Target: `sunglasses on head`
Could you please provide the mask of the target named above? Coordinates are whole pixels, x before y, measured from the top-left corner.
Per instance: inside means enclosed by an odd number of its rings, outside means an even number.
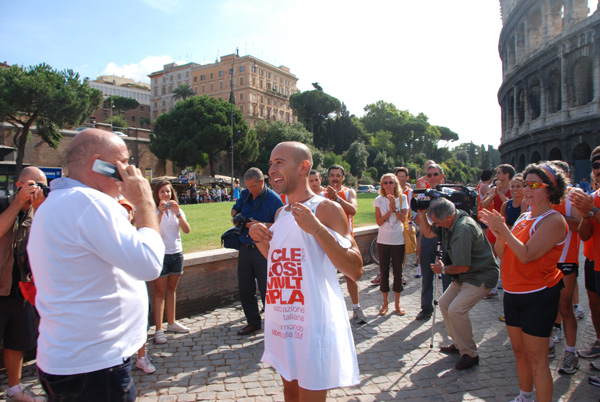
[[[528,187],[532,189],[544,188],[549,187],[549,185],[545,183],[537,182],[533,182],[527,181],[529,182],[525,182],[525,187]]]

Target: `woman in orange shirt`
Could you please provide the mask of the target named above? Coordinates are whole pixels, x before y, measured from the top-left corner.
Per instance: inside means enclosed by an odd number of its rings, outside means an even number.
[[[559,204],[566,194],[566,182],[562,171],[549,164],[530,164],[524,171],[525,183],[524,197],[531,210],[520,217],[515,223],[513,229],[509,229],[500,213],[496,211],[482,210],[482,219],[498,239],[495,245],[498,256],[503,259],[502,266],[502,279],[505,292],[504,305],[507,329],[515,356],[520,389],[520,394],[514,401],[530,401],[535,383],[538,402],[550,402],[552,398],[553,384],[548,362],[548,344],[554,321],[557,316],[563,275],[557,266],[568,230],[566,222],[562,215],[553,209],[551,204]]]

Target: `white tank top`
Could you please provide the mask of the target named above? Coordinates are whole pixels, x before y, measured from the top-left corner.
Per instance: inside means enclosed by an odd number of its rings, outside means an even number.
[[[291,213],[284,208],[280,212],[275,223],[270,229],[273,233],[268,256],[268,273],[266,298],[264,342],[265,348],[262,361],[271,365],[288,381],[297,380],[300,387],[310,390],[321,390],[355,385],[360,382],[358,366],[352,333],[347,315],[346,306],[337,276],[337,271],[314,236],[303,231],[296,223]],[[315,212],[323,197],[315,196],[303,204]],[[350,241],[329,229],[343,247],[350,247]]]

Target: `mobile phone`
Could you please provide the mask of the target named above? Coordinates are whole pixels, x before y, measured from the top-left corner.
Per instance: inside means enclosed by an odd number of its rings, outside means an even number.
[[[122,179],[115,165],[106,162],[96,158],[93,165],[92,170],[96,172],[111,178],[115,180],[122,181]]]

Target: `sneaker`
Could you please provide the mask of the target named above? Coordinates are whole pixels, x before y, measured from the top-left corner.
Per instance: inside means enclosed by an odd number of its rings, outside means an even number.
[[[505,322],[505,317],[504,315],[500,315],[499,318],[499,319],[501,322]]]
[[[592,385],[594,385],[600,387],[600,376],[590,376],[588,379],[588,383]]]
[[[28,388],[21,388],[21,390],[12,395],[7,397],[7,402],[45,402],[47,399],[43,396],[39,396],[35,394]]]
[[[157,344],[163,344],[167,343],[167,339],[165,335],[163,330],[156,330],[154,338],[154,342]]]
[[[580,357],[587,358],[592,358],[599,357],[600,355],[600,340],[596,339],[595,341],[591,343],[589,349],[583,350],[578,350],[577,353]]]
[[[370,282],[374,285],[378,285],[380,284],[381,274],[382,273],[378,273],[377,276]]]
[[[548,358],[554,358],[556,356],[555,345],[549,347]]]
[[[593,369],[598,370],[600,371],[600,359],[598,359],[590,363],[590,367]]]
[[[563,362],[559,368],[558,372],[564,374],[574,374],[580,366],[578,359],[575,353],[570,352],[566,351],[564,357]]]
[[[353,309],[353,316],[352,320],[354,324],[358,325],[362,325],[366,324],[366,320],[361,308],[359,307]]]
[[[170,324],[168,324],[167,331],[177,333],[189,333],[190,329],[176,321],[174,323]]]
[[[422,274],[421,273],[421,268],[420,264],[416,264],[417,266],[417,268],[414,275],[415,278],[421,278]]]
[[[503,289],[502,283],[502,279],[500,278],[498,281],[497,285],[497,289]]]
[[[585,316],[585,314],[583,308],[580,306],[578,306],[574,308],[574,313],[576,318],[579,320],[583,319]]]
[[[496,289],[492,289],[484,298],[485,299],[498,299],[498,293]]]
[[[551,336],[554,343],[558,343],[562,338],[562,329],[560,328],[554,327],[552,330],[552,334]]]
[[[532,398],[528,398],[523,396],[524,395],[519,395],[511,401],[509,402],[535,402]]]
[[[141,370],[148,374],[154,373],[156,370],[155,366],[153,365],[148,357],[144,356],[145,357],[138,358],[136,362],[136,367]]]

